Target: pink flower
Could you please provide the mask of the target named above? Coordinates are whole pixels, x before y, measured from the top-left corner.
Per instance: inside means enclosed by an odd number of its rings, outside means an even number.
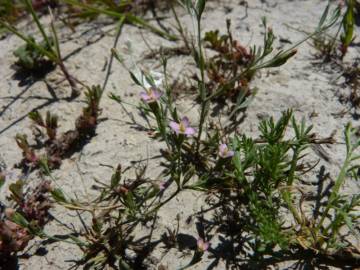
[[[209,242],[204,241],[202,238],[199,238],[197,241],[197,245],[198,251],[202,252],[202,253],[208,250],[209,246],[210,246]]]
[[[147,103],[152,103],[157,101],[162,95],[162,93],[158,91],[154,88],[149,88],[149,90],[141,92],[140,95],[143,101]]]
[[[188,136],[194,135],[195,133],[195,129],[191,127],[190,126],[189,120],[187,117],[183,117],[179,123],[177,123],[173,121],[170,122],[170,126],[172,130],[174,130],[176,134],[184,134]]]
[[[161,191],[165,190],[166,186],[165,187],[166,183],[162,181],[162,183],[161,181],[158,185],[160,191]]]
[[[219,147],[219,151],[218,155],[222,158],[228,158],[234,156],[234,151],[230,150],[229,149],[227,145],[225,144],[221,144]]]

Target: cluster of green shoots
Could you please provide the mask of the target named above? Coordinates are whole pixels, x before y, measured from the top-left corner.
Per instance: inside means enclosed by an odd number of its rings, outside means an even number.
[[[345,0],[340,2],[335,11],[338,14],[334,28],[329,29],[336,32],[327,31],[319,35],[313,37],[313,45],[318,52],[317,56],[315,57],[323,59],[324,62],[330,62],[339,69],[339,73],[345,78],[345,85],[350,87],[351,90],[350,95],[342,96],[339,100],[349,102],[355,109],[359,106],[360,102],[359,86],[360,72],[358,65],[357,60],[349,64],[344,63],[343,60],[345,56],[348,52],[350,47],[354,45],[354,42],[357,23],[357,18],[360,13],[360,2],[356,0]],[[329,4],[327,9],[329,9]]]
[[[347,0],[345,1],[341,1],[335,11],[340,15],[337,20],[336,24],[338,27],[334,34],[332,35],[326,32],[318,36],[313,39],[314,46],[319,52],[321,57],[323,57],[325,61],[329,61],[334,58],[338,58],[343,59],[347,52],[349,47],[353,41],[355,37],[355,33],[356,15],[359,4],[356,0]]]
[[[209,118],[209,110],[213,102],[224,101],[235,98],[236,104],[231,116],[236,116],[237,111],[249,103],[249,83],[256,72],[285,64],[296,52],[295,47],[305,41],[322,33],[334,25],[340,16],[338,8],[329,15],[329,6],[325,11],[316,30],[295,46],[275,53],[273,47],[275,36],[264,18],[263,23],[265,30],[263,46],[247,49],[233,39],[228,21],[228,33],[220,37],[217,31],[207,32],[204,38],[201,31],[202,16],[206,5],[206,0],[178,2],[191,16],[197,30],[194,42],[185,41],[198,70],[197,85],[200,106],[199,121],[192,123],[187,115],[181,114],[177,108],[167,69],[167,58],[162,58],[163,75],[160,80],[154,76],[154,72],[130,71],[130,76],[138,87],[142,88],[139,98],[139,105],[130,104],[114,93],[109,94],[110,98],[124,106],[131,105],[136,107],[146,118],[152,139],[162,142],[161,176],[153,180],[146,176],[146,166],[116,167],[110,181],[97,179],[93,189],[99,193],[93,198],[80,198],[64,191],[50,170],[60,167],[61,160],[70,156],[84,142],[94,136],[100,110],[99,104],[106,85],[88,88],[86,93],[87,105],[76,121],[75,129],[58,136],[58,117],[48,112],[44,118],[39,112],[32,112],[29,116],[36,125],[36,146],[31,146],[24,135],[18,135],[16,140],[23,153],[22,167],[39,168],[43,177],[52,180],[43,182],[41,188],[33,195],[25,196],[22,191],[23,181],[16,182],[10,188],[16,207],[5,207],[6,214],[0,222],[0,256],[14,255],[23,249],[33,236],[54,241],[64,241],[78,246],[84,255],[75,264],[86,269],[145,269],[150,262],[148,258],[157,245],[162,243],[166,249],[179,247],[178,239],[179,229],[166,231],[160,240],[153,236],[159,211],[171,201],[189,190],[205,194],[207,204],[197,216],[202,225],[190,247],[193,257],[188,261],[178,265],[177,269],[187,269],[200,262],[206,253],[211,253],[215,258],[214,264],[223,259],[230,265],[239,268],[264,269],[266,265],[296,258],[302,260],[311,257],[314,264],[326,262],[344,267],[359,267],[359,251],[346,234],[358,239],[357,229],[359,216],[356,211],[360,205],[360,195],[343,195],[341,191],[346,179],[358,177],[360,140],[355,138],[355,131],[349,123],[345,128],[346,157],[337,177],[326,192],[319,186],[317,199],[310,201],[310,196],[301,190],[301,184],[313,176],[317,164],[306,163],[306,157],[312,144],[329,143],[316,137],[304,120],[298,122],[291,110],[285,111],[277,121],[272,118],[262,121],[259,126],[260,137],[256,139],[232,132],[230,128]],[[54,203],[79,217],[79,228],[63,226],[70,233],[60,236],[49,236],[43,230],[50,206],[48,192]],[[126,22],[141,24],[135,17],[116,6],[92,5],[72,0],[66,0],[67,3],[76,5],[90,12],[105,14],[118,18],[121,26]],[[217,55],[207,60],[205,56],[204,49],[214,50]],[[25,39],[34,48],[41,47],[31,39]],[[112,56],[121,61],[120,55],[114,48]],[[209,210],[212,217],[209,221],[202,215]],[[139,227],[145,228],[141,236],[137,234]],[[220,243],[216,242],[214,231],[219,235]],[[45,154],[38,154],[38,148],[45,149]],[[60,65],[61,57],[59,52],[56,64]],[[55,36],[55,52],[59,50]],[[132,170],[134,177],[125,176]],[[221,254],[220,249],[230,256]],[[0,183],[5,183],[3,175]]]

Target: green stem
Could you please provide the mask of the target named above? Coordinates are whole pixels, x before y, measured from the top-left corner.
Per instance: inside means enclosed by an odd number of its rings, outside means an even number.
[[[52,48],[52,45],[47,35],[46,34],[44,29],[39,20],[39,19],[34,10],[31,2],[29,1],[31,0],[25,0],[25,3],[31,14],[43,37],[46,42],[48,47],[51,48]]]
[[[345,161],[337,178],[335,182],[334,188],[333,188],[328,201],[325,209],[317,226],[315,230],[316,235],[317,234],[321,228],[326,217],[327,217],[330,210],[333,206],[333,204],[337,197],[341,187],[343,184],[346,178],[347,169],[349,166],[351,162],[352,150],[352,148],[350,148]],[[323,239],[319,241],[320,245],[324,242],[325,238],[321,238]],[[324,232],[327,232],[327,229],[325,229]]]
[[[149,215],[157,211],[164,205],[170,201],[180,193],[181,189],[179,187],[172,195],[162,202],[153,208],[153,209],[146,213],[146,215]]]
[[[287,205],[290,211],[298,224],[302,224],[303,223],[302,219],[297,210],[292,201],[291,194],[288,190],[282,193],[283,198]]]
[[[59,63],[58,59],[55,54],[52,53],[54,52],[50,52],[45,49],[41,46],[34,42],[32,40],[21,33],[16,29],[13,27],[1,21],[0,20],[0,25],[4,27],[14,34],[16,35],[30,45],[39,51],[47,57],[52,61],[57,64]]]
[[[121,19],[125,17],[127,22],[128,22],[135,25],[139,25],[149,29],[156,34],[162,37],[170,40],[173,41],[177,40],[177,37],[174,36],[162,31],[148,23],[144,20],[130,13],[125,14],[105,9],[94,7],[80,2],[75,0],[65,0],[63,1],[67,3],[76,6],[78,6],[96,13],[101,13],[109,16],[114,17]]]
[[[202,19],[198,18],[197,23],[197,32],[199,61],[201,61],[198,63],[200,70],[201,77],[200,88],[201,108],[200,117],[199,128],[197,140],[197,145],[196,152],[198,152],[200,147],[201,137],[203,129],[203,127],[206,117],[207,113],[207,105],[208,101],[206,97],[205,78],[205,68],[204,57],[202,48],[201,33],[201,20]]]
[[[190,46],[185,34],[185,32],[179,19],[173,4],[173,2],[171,2],[171,9],[174,16],[176,22],[178,26],[178,30],[182,38],[186,48],[187,48],[187,50],[191,51],[191,46]]]
[[[292,186],[293,182],[294,182],[295,172],[297,164],[298,157],[299,155],[299,150],[297,145],[294,150],[294,152],[291,164],[289,175],[287,183],[288,186]]]
[[[110,75],[113,62],[115,55],[111,50],[111,53],[109,63],[107,69],[106,74],[102,87],[103,90],[101,94],[102,95],[105,91]],[[117,30],[113,46],[113,49],[116,49],[124,24],[125,20],[125,17],[122,17],[119,21],[117,28]]]

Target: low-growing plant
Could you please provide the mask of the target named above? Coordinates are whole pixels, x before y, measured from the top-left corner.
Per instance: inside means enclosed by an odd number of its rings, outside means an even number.
[[[82,219],[83,228],[72,232],[72,242],[80,247],[85,256],[77,263],[89,268],[102,269],[108,266],[118,269],[140,269],[146,262],[146,258],[159,241],[152,238],[153,223],[159,210],[186,189],[208,193],[210,208],[215,211],[214,221],[204,222],[206,226],[220,226],[216,230],[226,237],[230,236],[235,244],[233,264],[241,267],[246,260],[253,267],[259,267],[266,256],[281,256],[278,254],[303,254],[308,257],[309,251],[314,258],[335,258],[344,266],[358,266],[358,252],[339,230],[345,227],[356,236],[355,227],[358,222],[356,211],[360,201],[357,195],[340,195],[340,190],[350,172],[357,170],[359,166],[354,163],[359,157],[354,154],[360,142],[352,142],[353,129],[348,125],[345,132],[347,148],[347,157],[329,195],[320,195],[321,207],[316,214],[311,215],[303,208],[306,197],[301,191],[299,184],[316,167],[303,162],[306,150],[310,144],[319,142],[311,132],[311,127],[306,126],[304,120],[299,124],[293,116],[291,111],[286,111],[277,122],[271,119],[262,122],[259,127],[261,134],[260,139],[255,140],[244,135],[230,138],[222,138],[223,142],[219,144],[221,130],[211,129],[201,143],[200,151],[196,153],[196,143],[191,141],[196,131],[190,125],[186,118],[168,123],[171,129],[166,134],[167,149],[162,152],[165,159],[164,170],[159,178],[164,180],[150,180],[145,175],[145,167],[138,167],[135,171],[136,178],[122,180],[124,174],[129,168],[123,169],[118,166],[109,184],[97,180],[94,189],[100,193],[94,201],[84,201],[64,193],[60,188],[56,188],[52,193],[54,199],[61,205],[71,211],[80,211],[91,215],[90,225]],[[201,261],[204,252],[208,251],[211,236],[206,235],[208,242],[201,235],[195,248],[191,262],[178,269],[185,269]],[[149,233],[139,239],[136,235],[136,229],[143,225]],[[292,127],[293,138],[284,139],[289,132],[289,126]],[[239,262],[234,258],[248,253]],[[160,104],[153,100],[150,104],[154,108]],[[170,243],[162,237],[164,244]],[[149,99],[143,94],[144,101]],[[45,170],[50,176],[50,169]]]
[[[313,166],[306,166],[302,160],[306,155],[306,150],[312,141],[310,133],[311,127],[306,127],[305,122],[298,124],[290,111],[285,113],[276,123],[271,119],[262,122],[259,127],[261,134],[261,144],[246,136],[239,137],[235,136],[232,140],[231,151],[228,155],[233,160],[223,165],[221,170],[211,170],[198,181],[193,188],[209,192],[211,197],[217,197],[216,204],[219,209],[216,214],[216,218],[220,224],[232,224],[238,228],[222,232],[225,234],[230,232],[238,253],[246,252],[251,254],[248,259],[253,266],[259,263],[258,267],[266,256],[275,254],[275,250],[279,248],[286,253],[295,254],[312,252],[313,256],[336,257],[343,266],[352,265],[358,265],[359,253],[341,231],[344,227],[356,237],[358,236],[354,229],[359,220],[356,210],[360,203],[358,195],[341,195],[340,190],[349,174],[360,166],[354,162],[359,158],[354,152],[360,146],[360,141],[353,142],[354,129],[348,124],[345,131],[345,139],[347,147],[347,157],[331,190],[329,195],[320,194],[318,200],[321,204],[320,214],[308,214],[304,207],[307,195],[302,192],[299,182],[313,170]],[[295,136],[291,139],[284,140],[290,120]],[[245,251],[242,246],[237,246],[237,242],[242,242],[245,234],[246,240],[251,251]]]
[[[217,53],[216,55],[207,60],[207,74],[209,78],[209,82],[207,86],[209,90],[218,88],[222,83],[226,82],[239,73],[240,73],[248,67],[254,59],[254,55],[238,41],[233,38],[231,30],[231,21],[227,19],[227,34],[221,35],[218,30],[205,33],[205,47],[209,48]],[[233,85],[225,94],[236,99],[240,91],[248,92],[247,86],[252,78],[253,74],[244,74],[243,78],[239,79],[238,86]],[[269,36],[271,43],[273,39],[271,28],[269,35],[267,32],[266,22],[263,21],[265,29],[265,36]],[[227,97],[225,95],[221,98]]]
[[[151,251],[162,242],[165,248],[177,247],[179,228],[175,230],[168,229],[160,239],[154,239],[154,232],[158,212],[181,193],[191,190],[204,193],[213,218],[207,221],[200,211],[202,228],[198,230],[198,238],[191,247],[192,257],[189,262],[179,265],[178,269],[189,269],[202,260],[206,251],[215,256],[214,267],[221,256],[225,256],[227,266],[240,269],[265,269],[269,256],[275,263],[285,259],[312,257],[312,263],[325,259],[332,265],[355,268],[359,266],[359,252],[351,241],[351,237],[358,237],[359,216],[357,212],[360,202],[359,195],[342,195],[341,190],[346,180],[357,175],[360,141],[354,137],[354,129],[348,124],[345,129],[346,157],[338,175],[326,193],[318,187],[318,198],[313,198],[301,188],[314,174],[317,163],[311,164],[305,158],[309,153],[309,145],[335,142],[332,138],[319,139],[304,121],[298,122],[290,109],[276,121],[272,117],[259,123],[260,137],[256,139],[230,131],[209,118],[210,101],[226,93],[229,85],[234,86],[241,80],[264,68],[277,67],[286,62],[295,52],[294,47],[268,58],[272,50],[274,35],[263,20],[266,31],[263,49],[254,48],[245,52],[239,44],[233,42],[228,23],[228,36],[220,37],[214,32],[207,35],[206,40],[220,54],[212,59],[216,72],[222,72],[229,67],[238,69],[244,63],[244,70],[226,76],[226,83],[217,85],[215,90],[210,92],[207,76],[211,75],[210,62],[205,60],[201,27],[201,20],[206,0],[188,1],[182,3],[192,16],[196,27],[196,44],[191,44],[194,61],[199,69],[198,87],[200,104],[199,121],[193,121],[179,111],[173,99],[173,90],[168,82],[167,61],[163,59],[163,79],[156,78],[153,71],[147,72],[140,69],[130,71],[131,78],[142,90],[139,96],[140,105],[134,105],[146,119],[149,136],[162,142],[160,165],[164,168],[157,178],[151,179],[146,176],[146,166],[139,165],[123,168],[119,165],[109,181],[95,179],[96,184],[92,188],[98,194],[93,199],[66,193],[59,185],[50,191],[55,202],[69,211],[74,211],[79,219],[80,228],[64,226],[70,233],[58,238],[46,235],[40,226],[30,227],[32,217],[37,217],[35,225],[42,224],[48,205],[29,202],[29,207],[24,207],[21,192],[22,181],[11,185],[13,201],[23,206],[18,220],[13,222],[32,234],[58,241],[66,241],[79,247],[83,254],[74,267],[78,266],[87,269],[140,269],[149,268]],[[57,117],[49,113],[44,117],[33,111],[29,116],[38,127],[36,140],[39,148],[45,148],[45,158],[36,147],[30,145],[25,135],[18,135],[16,140],[23,153],[23,165],[38,167],[55,183],[59,183],[51,173],[51,169],[59,165],[63,158],[94,135],[100,111],[99,103],[106,85],[106,79],[103,87],[89,87],[86,95],[87,105],[75,122],[75,128],[59,136],[57,131],[58,123]],[[335,23],[339,14],[337,10],[329,16],[329,8],[324,13],[317,29],[308,38],[323,32]],[[112,92],[109,97],[122,104],[133,105]],[[218,247],[211,247],[210,242],[218,235],[220,242]],[[224,246],[230,246],[231,250],[219,255]],[[120,55],[113,49],[114,57],[121,60]],[[130,169],[134,177],[126,176]]]
[[[292,115],[291,111],[284,113],[281,119],[275,123],[273,119],[262,122],[259,127],[262,137],[257,141],[250,138],[236,136],[231,139],[222,129],[211,123],[207,123],[208,100],[206,98],[205,70],[200,37],[195,59],[200,69],[199,89],[202,99],[199,125],[195,129],[190,123],[188,118],[179,116],[177,110],[172,102],[171,90],[165,82],[165,91],[161,92],[151,73],[138,74],[131,72],[131,76],[136,84],[144,88],[141,97],[143,104],[138,107],[150,120],[156,122],[156,128],[150,127],[167,145],[167,149],[162,152],[165,159],[163,174],[176,184],[176,194],[187,189],[201,190],[213,194],[217,194],[216,207],[223,207],[236,218],[230,224],[241,224],[241,228],[234,237],[240,242],[244,234],[248,236],[246,241],[252,250],[251,264],[273,253],[278,248],[284,252],[312,252],[313,256],[336,257],[344,263],[349,258],[348,265],[356,265],[358,255],[354,247],[340,234],[340,228],[347,226],[353,232],[353,224],[357,224],[355,210],[358,203],[357,197],[350,197],[351,204],[346,203],[350,199],[344,199],[335,207],[348,218],[328,215],[330,210],[335,208],[334,203],[345,180],[347,173],[358,167],[349,166],[357,157],[348,156],[336,182],[333,190],[324,207],[322,217],[308,217],[303,210],[303,195],[296,192],[299,179],[314,169],[314,166],[309,166],[302,162],[306,148],[313,143],[320,143],[311,132],[311,127],[306,127],[305,122],[298,123]],[[333,13],[329,24],[325,24],[328,10],[326,11],[316,32],[318,34],[322,26],[330,27],[336,20],[338,12]],[[358,144],[349,144],[353,130],[348,126],[345,133],[348,147],[352,153]],[[294,137],[285,141],[284,137],[291,121]],[[327,224],[337,223],[335,230],[329,237],[330,229],[323,226],[325,219]],[[278,57],[278,62],[270,59],[268,64],[259,64],[259,68],[282,63]],[[189,5],[199,23],[198,14],[202,14],[198,7]],[[117,95],[111,94],[112,99],[125,104]],[[323,244],[333,236],[333,242],[341,245]],[[221,44],[221,40],[214,38],[212,44]],[[202,131],[205,124],[208,128],[202,137]],[[291,220],[286,220],[288,213],[292,216]],[[194,184],[191,179],[198,179]],[[239,248],[238,253],[244,252]],[[220,212],[223,217],[228,216]],[[285,222],[292,224],[285,226]]]
[[[17,165],[25,169],[29,168],[33,169],[39,166],[43,158],[47,159],[50,168],[57,168],[61,165],[61,160],[72,155],[76,151],[89,141],[95,134],[96,129],[100,112],[99,105],[102,93],[102,90],[100,86],[94,86],[87,89],[86,96],[86,102],[87,106],[83,108],[82,114],[75,120],[75,129],[67,131],[59,136],[57,136],[58,121],[58,116],[47,112],[45,120],[38,111],[36,111],[29,113],[29,117],[37,126],[46,130],[47,137],[43,140],[44,136],[40,128],[35,129],[37,132],[36,137],[38,146],[30,146],[25,135],[18,134],[16,137],[16,141],[23,154],[23,160]],[[44,148],[45,153],[39,153],[38,148]]]
[[[91,216],[91,224],[83,224],[83,229],[75,234],[80,235],[75,242],[84,253],[83,258],[77,262],[86,268],[101,269],[109,266],[118,269],[140,269],[141,262],[136,268],[138,257],[144,256],[147,252],[145,248],[148,241],[147,237],[141,238],[137,238],[134,231],[140,224],[145,224],[152,219],[157,207],[156,197],[162,189],[158,183],[151,181],[144,176],[145,168],[139,168],[135,171],[136,175],[135,179],[127,179],[123,180],[123,174],[128,168],[124,170],[119,164],[111,178],[110,184],[106,184],[99,181],[94,187],[100,193],[92,202],[81,202],[77,199],[66,196],[61,189],[55,189],[52,194],[57,203],[71,211],[81,211]]]
[[[195,76],[198,92],[198,99],[203,108],[208,107],[207,103],[210,101],[221,100],[223,101],[230,97],[235,103],[231,110],[231,117],[241,110],[247,107],[256,93],[256,89],[250,89],[250,82],[254,75],[264,69],[276,68],[283,65],[292,57],[296,54],[298,46],[309,39],[317,36],[329,29],[337,22],[340,15],[339,10],[333,10],[330,15],[329,5],[325,11],[316,29],[306,37],[287,49],[275,52],[273,46],[276,38],[271,27],[268,27],[266,18],[262,18],[262,23],[265,29],[263,46],[254,46],[246,49],[240,42],[234,39],[231,30],[231,23],[229,19],[227,22],[227,33],[222,35],[216,30],[205,33],[205,37],[201,38],[201,23],[199,20],[199,13],[189,1],[181,1],[182,5],[187,9],[192,16],[195,27],[195,39],[187,37],[186,33],[174,8],[172,9],[177,23],[177,28],[184,43],[186,50],[190,50],[192,54],[200,75]],[[216,52],[216,54],[207,60],[203,51],[204,46]],[[201,115],[204,115],[204,108]]]
[[[43,181],[34,190],[25,191],[25,182],[22,180],[18,180],[17,182],[10,184],[9,188],[11,193],[9,200],[10,205],[6,205],[5,203],[1,203],[0,216],[0,262],[5,265],[5,263],[10,257],[24,249],[28,243],[43,227],[49,219],[49,214],[48,212],[51,206],[50,200],[48,195],[51,189],[49,181]],[[1,176],[1,185],[7,180],[3,173]]]
[[[346,0],[339,4],[335,9],[339,16],[336,21],[337,24],[340,21],[338,28],[335,33],[332,35],[326,32],[325,32],[320,35],[313,37],[313,46],[317,49],[319,53],[319,57],[323,58],[327,62],[333,59],[343,59],[347,52],[348,48],[351,44],[355,37],[355,25],[356,19],[355,15],[356,11],[356,7],[358,4],[356,0]],[[341,15],[341,10],[345,9],[345,10]],[[326,8],[328,11],[330,4]]]
[[[14,56],[18,59],[15,64],[24,70],[35,73],[39,73],[41,70],[46,69],[50,69],[53,64],[52,62],[46,59],[44,54],[40,51],[35,48],[28,43],[26,44],[21,46],[17,48],[14,52]],[[43,47],[47,51],[51,49],[46,42],[42,42],[42,43],[37,45]],[[34,43],[35,43],[35,39],[33,37],[29,37],[30,40]]]
[[[345,81],[345,85],[350,86],[351,90],[350,96],[340,93],[340,100],[351,103],[352,106],[357,107],[359,103],[358,84],[358,65],[357,61],[349,65],[341,61],[347,53],[349,47],[355,38],[356,14],[358,14],[359,2],[355,0],[348,0],[350,1],[345,1],[336,8],[334,12],[338,13],[339,17],[337,18],[336,23],[339,23],[338,29],[334,35],[325,32],[319,35],[313,37],[313,44],[319,53],[317,57],[321,58],[326,62],[330,61],[335,64]],[[341,10],[345,9],[345,11],[341,16]],[[326,9],[329,10],[329,4]]]
[[[38,111],[34,111],[29,113],[29,118],[40,127],[45,128],[48,138],[49,141],[52,141],[56,139],[56,135],[58,126],[58,118],[56,115],[52,115],[49,111],[47,112],[45,120],[43,118],[39,112]]]
[[[51,20],[50,26],[51,30],[51,36],[47,34],[36,13],[30,0],[23,0],[26,7],[37,27],[44,41],[38,42],[32,37],[22,33],[11,25],[0,19],[0,25],[4,27],[9,31],[13,33],[23,40],[24,40],[26,44],[19,47],[14,53],[18,58],[17,64],[28,71],[36,72],[37,71],[44,68],[44,64],[53,63],[51,64],[58,65],[71,87],[71,98],[77,97],[80,93],[78,86],[79,81],[72,76],[68,71],[63,61],[61,53],[57,34],[54,23],[54,16],[53,18],[50,8]]]

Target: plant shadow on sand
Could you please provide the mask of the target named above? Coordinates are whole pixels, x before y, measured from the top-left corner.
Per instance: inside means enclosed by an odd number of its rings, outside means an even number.
[[[258,269],[264,269],[284,263],[289,267],[286,269],[326,269],[330,266],[349,270],[360,265],[360,261],[358,259],[342,254],[331,256],[324,254],[320,254],[315,251],[309,250],[302,250],[298,247],[290,248],[288,251],[284,250],[277,251],[271,250],[267,250],[264,252],[250,251],[250,247],[249,242],[250,238],[246,236],[245,224],[250,217],[242,216],[241,218],[226,206],[220,206],[214,215],[214,219],[205,219],[199,216],[197,225],[204,226],[204,230],[214,231],[215,230],[219,233],[216,240],[217,244],[208,249],[208,259],[213,260],[205,269],[211,270],[218,268],[221,261],[230,269],[247,269],[251,270]],[[207,237],[212,238],[211,233]]]

